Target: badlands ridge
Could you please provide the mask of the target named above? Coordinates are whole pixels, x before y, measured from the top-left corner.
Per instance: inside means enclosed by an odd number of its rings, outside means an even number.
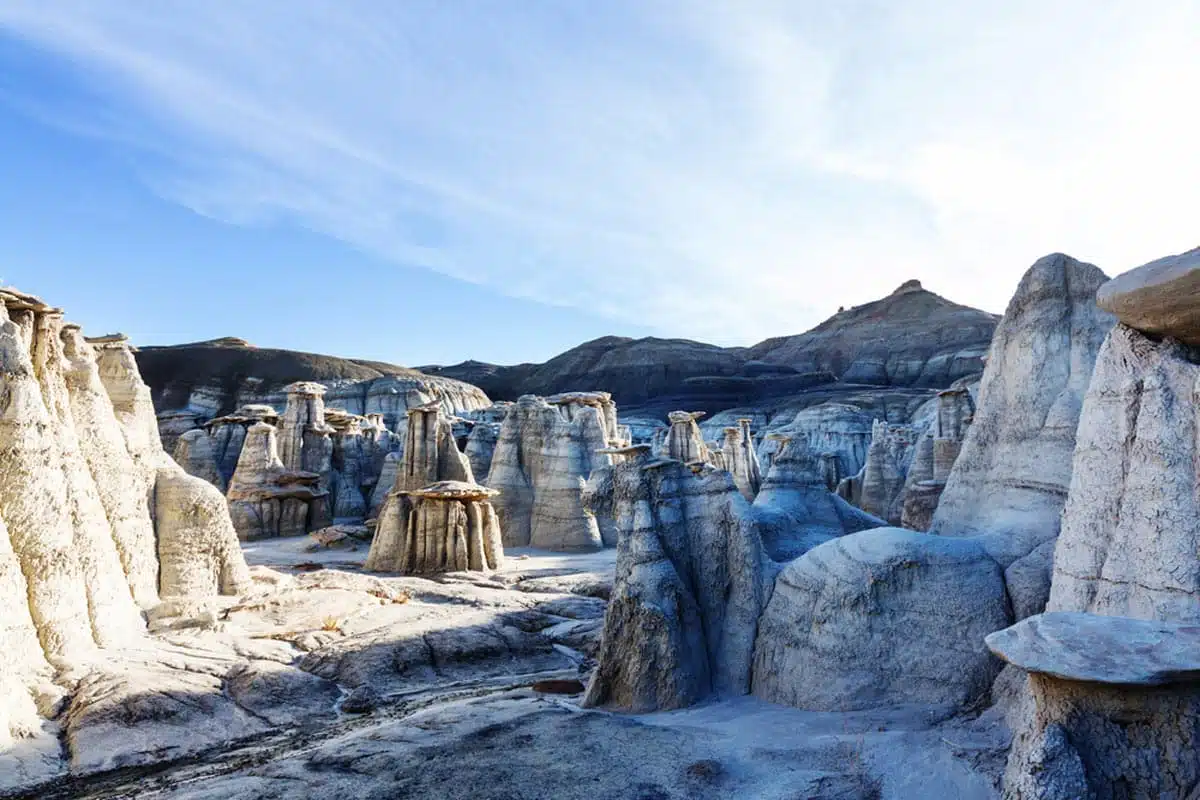
[[[1023,800],[1198,798],[1200,785],[1200,248],[1109,277],[1061,253],[1041,258],[1023,276],[1002,318],[957,305],[908,281],[885,299],[840,312],[810,332],[733,350],[679,340],[600,338],[539,365],[408,367],[256,348],[236,338],[137,350],[121,335],[89,337],[41,298],[0,288],[0,797],[257,797],[1008,798]]]

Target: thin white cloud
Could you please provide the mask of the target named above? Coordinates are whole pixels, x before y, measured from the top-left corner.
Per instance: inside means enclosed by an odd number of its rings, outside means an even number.
[[[1193,93],[1200,82],[1200,57],[1189,36],[1200,27],[1200,4],[1186,0],[1072,0],[988,2],[792,2],[776,0],[479,3],[261,0],[235,4],[164,0],[3,0],[0,26],[75,60],[110,104],[89,126],[119,110],[127,116],[115,134],[157,150],[147,178],[157,191],[204,214],[245,225],[282,218],[384,255],[523,297],[585,308],[672,334],[736,344],[806,328],[838,307],[872,299],[912,276],[957,301],[1000,310],[1029,262],[1055,249],[1094,261],[1111,274],[1197,243],[1192,189],[1200,180]]]

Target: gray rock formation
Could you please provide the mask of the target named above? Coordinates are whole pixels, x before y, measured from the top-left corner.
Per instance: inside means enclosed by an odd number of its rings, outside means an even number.
[[[1200,346],[1200,246],[1187,252],[1162,258],[1117,276],[1098,291],[1097,300],[1099,307],[1114,314],[1124,325],[1156,337],[1168,337],[1192,346]]]
[[[735,483],[748,501],[752,503],[762,485],[762,471],[750,427],[752,422],[751,418],[738,418],[736,427],[725,428],[721,449],[723,464],[716,465],[733,473]],[[715,455],[710,447],[710,456]]]
[[[671,411],[668,417],[670,424],[661,454],[665,457],[681,461],[686,464],[695,462],[706,463],[710,460],[708,449],[696,420],[704,416],[704,412]]]
[[[974,399],[967,385],[956,386],[938,393],[934,417],[924,435],[918,442],[906,477],[902,498],[901,525],[916,530],[928,530],[953,466],[956,462],[968,429],[974,418],[975,406]]]
[[[260,404],[251,404],[239,408],[231,414],[210,420],[203,426],[208,433],[212,443],[213,454],[223,481],[227,486],[237,466],[248,429],[253,425],[262,422],[273,425],[278,423],[279,414],[272,406]]]
[[[771,599],[759,622],[753,674],[753,694],[764,699],[811,710],[842,711],[878,705],[909,703],[967,704],[986,694],[1000,667],[984,646],[984,636],[1009,624],[1002,571],[981,546],[973,541],[926,535],[892,527],[844,536],[813,549],[789,564],[778,577]]]
[[[397,571],[404,568],[407,550],[405,544],[409,536],[408,521],[412,503],[406,494],[445,481],[475,484],[469,462],[458,449],[453,434],[450,420],[442,411],[439,403],[430,404],[409,410],[404,449],[394,467],[395,478],[379,509],[375,536],[365,563],[366,569],[377,571]],[[385,462],[384,474],[389,471]]]
[[[314,524],[310,518],[310,506],[317,500],[327,497],[327,493],[319,487],[320,475],[314,472],[288,469],[280,459],[277,448],[275,427],[265,423],[257,423],[248,430],[237,468],[229,485],[227,496],[231,518],[239,538],[245,540],[302,535],[312,528],[325,527]]]
[[[501,492],[493,501],[498,513],[506,547],[529,546],[554,550],[584,550],[602,547],[603,539],[595,516],[584,508],[582,497],[587,479],[594,469],[609,464],[609,456],[599,452],[609,447],[609,426],[602,408],[589,402],[559,402],[553,405],[538,397],[523,396],[508,412],[499,435],[486,485]]]
[[[919,438],[918,429],[908,425],[893,425],[877,419],[873,427],[871,442],[863,468],[857,475],[841,480],[838,485],[838,495],[857,506],[867,513],[882,519],[893,525],[898,525],[902,517],[906,481]]]
[[[403,536],[395,538],[398,547],[387,551],[372,547],[371,569],[410,574],[432,574],[456,571],[486,571],[496,569],[503,559],[500,526],[490,500],[497,492],[481,486],[461,481],[441,481],[419,490],[409,490],[398,493],[397,501],[389,504],[385,514],[397,518],[381,520],[381,529],[403,528]]]
[[[981,542],[1004,569],[1014,568],[1025,578],[1040,574],[1043,578],[1010,586],[1014,610],[1021,615],[1040,612],[1049,594],[1050,548],[1042,546],[1056,538],[1071,476],[1071,462],[1080,412],[1098,350],[1114,319],[1095,305],[1095,291],[1107,279],[1099,269],[1057,253],[1039,260],[1026,272],[996,332],[979,391],[979,404],[934,516],[930,532],[951,536],[981,536]]]
[[[1079,424],[1069,495],[1054,560],[1050,610],[1078,611],[1200,624],[1200,526],[1200,427],[1196,421],[1200,372],[1196,351],[1169,340],[1158,342],[1120,324],[1109,335],[1100,353]]]
[[[204,416],[195,410],[187,409],[176,409],[159,412],[156,416],[159,431],[164,450],[169,453],[174,453],[179,438],[184,434],[200,427]]]
[[[498,422],[477,422],[471,429],[464,452],[470,463],[473,474],[485,478],[489,474],[493,457],[499,437],[502,423]]]
[[[986,638],[989,648],[1003,659],[1029,673],[1035,712],[1014,738],[1004,782],[1004,796],[1010,800],[1043,800],[1192,797],[1200,782],[1200,634],[1194,624],[1166,623],[1081,613],[1047,613],[1032,617]]]
[[[604,473],[605,486],[592,486],[588,499],[607,497],[612,505],[618,532],[616,579],[606,617],[598,664],[585,695],[585,705],[614,707],[640,712],[686,707],[710,694],[746,694],[749,689],[751,657],[757,620],[768,598],[772,569],[760,543],[750,508],[726,471],[711,471],[698,475],[679,461],[655,458],[641,445]]]
[[[200,429],[193,429],[178,437],[173,455],[176,462],[189,474],[207,481],[223,492],[226,487],[226,482],[223,478],[217,463],[212,444],[212,440],[207,431]]]
[[[821,473],[818,457],[801,441],[798,446],[789,437],[776,435],[783,448],[774,455],[770,468],[753,505],[761,524],[761,536],[767,552],[776,561],[788,561],[831,539],[859,531],[886,526],[886,521],[867,514],[829,491]]]
[[[812,462],[820,471],[820,476],[829,491],[834,491],[841,480],[857,474],[865,464],[877,416],[855,405],[840,403],[827,403],[800,410],[788,424],[771,428],[770,433],[790,437],[792,448],[807,447],[815,458]],[[765,462],[771,458],[768,436],[759,457]]]

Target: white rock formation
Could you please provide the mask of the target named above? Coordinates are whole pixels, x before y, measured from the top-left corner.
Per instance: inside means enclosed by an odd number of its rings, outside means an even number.
[[[227,485],[236,468],[249,427],[259,422],[263,422],[273,425],[277,424],[279,415],[275,409],[269,405],[255,404],[240,407],[232,414],[212,419],[204,425],[211,439],[213,451],[223,482]]]
[[[1054,560],[1050,610],[1071,611],[1200,624],[1200,451],[1200,367],[1196,351],[1169,339],[1159,342],[1120,324],[1109,335],[1100,352],[1079,425],[1070,490]]]
[[[303,535],[313,523],[310,518],[310,506],[327,495],[319,486],[320,477],[316,472],[289,470],[277,455],[276,428],[266,423],[257,423],[248,430],[237,468],[229,485],[227,496],[231,518],[239,538],[244,540]]]
[[[951,536],[981,536],[981,543],[1006,570],[1010,570],[1009,591],[1015,613],[1021,617],[1041,611],[1049,594],[1050,563],[1071,476],[1071,463],[1080,411],[1099,348],[1115,320],[1095,306],[1095,292],[1108,278],[1097,268],[1057,253],[1039,260],[1026,272],[997,329],[979,391],[979,404],[934,516],[930,532]]]
[[[727,472],[709,470],[699,475],[679,461],[654,458],[645,445],[633,447],[629,458],[605,471],[606,486],[591,486],[588,499],[605,498],[612,504],[619,536],[615,582],[605,620],[599,660],[584,701],[588,706],[608,706],[641,712],[685,707],[712,693],[741,695],[749,691],[751,657],[757,620],[768,597],[773,570],[756,531],[752,512]]]
[[[155,487],[156,528],[158,532],[158,549],[160,593],[165,598],[203,598],[218,595],[239,595],[251,589],[251,580],[225,498],[207,481],[187,474],[178,468],[167,467],[160,470]]]
[[[792,562],[779,575],[769,603],[759,622],[753,673],[753,694],[766,700],[817,711],[845,711],[878,705],[929,703],[965,705],[986,694],[1000,666],[984,645],[984,636],[1009,624],[1004,582],[1000,568],[976,542],[921,534],[897,528],[884,528],[838,538],[814,549]]]
[[[583,508],[582,496],[587,479],[594,470],[609,463],[609,456],[600,452],[610,445],[608,417],[599,403],[581,400],[564,400],[561,395],[554,404],[535,396],[523,396],[509,411],[502,426],[486,485],[500,492],[493,502],[498,513],[506,547],[530,546],[555,550],[583,550],[600,548],[604,542],[595,515]]]

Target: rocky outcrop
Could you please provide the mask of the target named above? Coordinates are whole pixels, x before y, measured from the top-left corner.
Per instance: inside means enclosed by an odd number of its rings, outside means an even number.
[[[475,484],[469,462],[459,450],[455,441],[450,420],[441,410],[440,404],[432,403],[409,411],[405,444],[402,454],[395,463],[395,478],[379,510],[376,531],[365,565],[366,569],[377,571],[401,571],[406,565],[409,516],[412,503],[407,494],[444,481]]]
[[[857,474],[865,464],[877,416],[855,405],[840,403],[827,403],[800,410],[788,424],[771,428],[770,433],[790,437],[792,450],[803,447],[808,449],[814,457],[812,462],[819,470],[820,477],[829,491],[835,491],[840,480]],[[759,456],[765,461],[770,460],[769,446]]]
[[[1034,713],[1014,738],[1004,779],[1004,797],[1008,800],[1051,800],[1192,797],[1200,782],[1200,636],[1194,624],[1166,623],[1081,613],[1040,614],[987,637],[987,644],[998,656],[1029,673]]]
[[[752,420],[748,418],[739,418],[737,426],[725,428],[720,450],[724,464],[714,465],[732,472],[737,488],[749,502],[753,501],[762,485],[762,471],[750,427]],[[710,447],[710,456],[715,455]]]
[[[146,387],[141,382],[129,346],[121,335],[84,339],[76,325],[64,322],[61,310],[10,288],[0,288],[0,599],[5,611],[0,627],[0,751],[16,739],[42,735],[41,714],[53,714],[65,690],[50,683],[53,678],[70,687],[83,669],[129,646],[139,647],[146,629],[139,605],[150,609],[175,588],[169,576],[178,562],[168,550],[180,540],[168,509],[150,498],[165,481],[184,474],[161,448]],[[212,494],[227,526],[228,516],[218,491],[203,484]],[[229,565],[246,570],[239,549]],[[196,591],[206,597],[229,586]]]
[[[865,513],[829,491],[821,474],[820,459],[802,441],[798,445],[788,437],[776,435],[782,447],[773,457],[770,468],[753,505],[761,523],[761,536],[767,552],[776,561],[788,561],[831,539],[855,532],[887,525],[885,521]]]
[[[757,619],[768,598],[772,570],[760,543],[750,508],[727,472],[709,470],[696,474],[680,461],[655,458],[645,446],[636,446],[623,461],[602,472],[605,485],[590,487],[589,499],[604,498],[613,509],[618,535],[616,578],[606,615],[598,665],[585,694],[585,706],[609,706],[639,713],[685,707],[711,694],[746,694],[749,689],[751,656]]]
[[[389,430],[404,428],[406,410],[438,401],[449,414],[490,406],[490,399],[476,386],[447,378],[428,375],[409,368],[380,362],[359,361],[309,353],[258,347],[233,337],[174,346],[140,348],[137,358],[158,410],[190,410],[205,419],[231,414],[235,408],[249,404],[265,404],[281,408],[286,404],[286,386],[298,382],[317,382],[326,385],[325,404],[358,415],[381,414]]]
[[[1099,348],[1115,320],[1095,306],[1095,292],[1107,277],[1097,268],[1057,253],[1039,260],[1026,272],[996,332],[979,391],[979,404],[934,515],[930,532],[951,536],[981,536],[981,542],[1003,567],[1027,578],[1041,574],[1041,580],[1014,581],[1010,587],[1014,609],[1025,615],[1042,610],[1049,592],[1049,562],[1053,545],[1044,546],[1056,538],[1071,476],[1071,463],[1080,411]]]
[[[893,525],[899,525],[902,515],[906,480],[920,434],[913,426],[890,424],[877,419],[873,426],[872,437],[864,465],[859,474],[842,480],[838,485],[838,495],[857,506],[867,513],[882,519]]]
[[[208,433],[212,444],[213,454],[223,481],[227,486],[236,468],[246,436],[247,430],[256,423],[263,422],[273,425],[277,424],[279,415],[274,407],[261,404],[251,404],[239,408],[231,414],[210,420],[203,426]]]
[[[174,459],[188,474],[205,480],[223,492],[227,486],[222,476],[216,460],[212,445],[212,439],[206,431],[199,429],[193,429],[178,437],[173,455]]]
[[[1096,300],[1099,307],[1113,314],[1126,326],[1155,337],[1169,337],[1187,345],[1200,347],[1200,247],[1187,252],[1162,258],[1117,276],[1098,291]]]
[[[320,475],[314,472],[288,469],[279,457],[276,441],[276,428],[266,423],[258,423],[249,428],[238,464],[227,493],[230,514],[239,538],[245,540],[302,535],[310,529],[310,506],[317,500],[323,500],[328,494],[319,487]]]
[[[704,416],[704,412],[673,411],[667,416],[670,424],[663,447],[662,456],[688,463],[698,462],[705,463],[709,460],[708,448],[696,420]]]
[[[464,452],[471,466],[472,473],[485,479],[490,471],[492,461],[502,426],[501,422],[477,422],[471,429]]]
[[[925,433],[918,441],[905,481],[902,497],[901,525],[916,530],[928,530],[954,464],[957,460],[968,429],[974,417],[976,403],[968,386],[956,386],[937,394],[935,415]]]
[[[1050,609],[1200,623],[1200,530],[1200,427],[1197,418],[1200,359],[1195,351],[1170,340],[1154,341],[1122,324],[1113,329],[1100,352],[1079,425],[1069,494],[1054,560]]]
[[[494,501],[507,547],[529,546],[557,550],[584,550],[602,547],[603,539],[595,516],[584,508],[582,497],[586,481],[595,468],[609,464],[609,456],[599,452],[609,446],[610,428],[600,407],[585,402],[559,402],[553,405],[539,397],[523,396],[508,412],[499,435],[486,485],[500,492]]]
[[[387,570],[404,574],[431,574],[455,571],[486,571],[496,569],[503,559],[500,527],[490,500],[497,492],[474,484],[460,481],[442,481],[419,490],[409,490],[398,494],[387,513],[396,517],[398,525],[405,532],[397,540],[398,547],[387,553],[373,551],[372,569],[379,569],[387,560]],[[386,520],[390,530],[392,521]]]
[[[211,483],[171,467],[160,470],[155,487],[156,528],[160,569],[160,590],[163,597],[196,599],[220,595],[239,595],[251,589],[251,580],[225,498]]]
[[[753,673],[753,694],[770,701],[818,711],[843,711],[879,705],[913,703],[966,705],[986,694],[1000,667],[984,646],[984,636],[1009,624],[1002,571],[981,546],[972,541],[931,536],[892,527],[844,536],[815,548],[789,564],[778,577],[771,599],[759,622]]]

